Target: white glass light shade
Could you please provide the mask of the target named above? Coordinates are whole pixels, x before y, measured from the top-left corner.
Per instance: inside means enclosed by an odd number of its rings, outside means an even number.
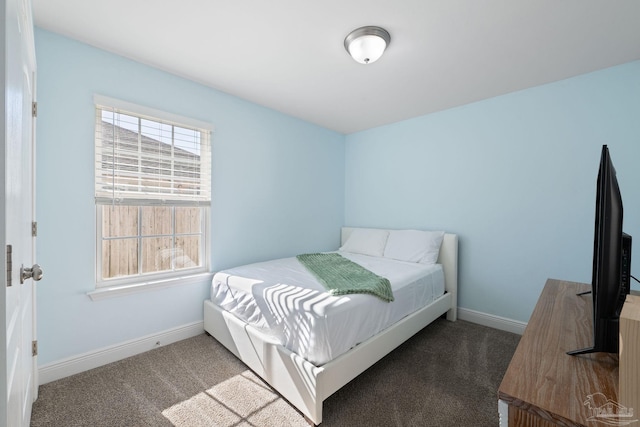
[[[349,46],[349,52],[353,58],[357,62],[365,64],[372,63],[379,59],[382,55],[386,47],[386,42],[380,37],[372,35],[365,35],[367,36],[362,36],[352,41]]]
[[[351,32],[345,39],[344,43],[346,49],[355,61],[364,64],[369,64],[374,62],[380,58],[390,42],[390,36],[387,31],[379,27],[368,26],[359,28]]]

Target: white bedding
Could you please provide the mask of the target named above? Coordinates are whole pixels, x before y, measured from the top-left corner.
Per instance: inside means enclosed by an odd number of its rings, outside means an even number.
[[[444,276],[441,264],[427,265],[345,252],[338,253],[379,275],[388,278],[392,286],[395,301],[388,303],[372,295],[358,294],[343,296],[330,296],[318,281],[295,257],[247,265],[222,271],[214,274],[210,300],[244,321],[270,334],[284,346],[317,366],[321,365],[333,359],[409,314],[433,301],[444,293]]]

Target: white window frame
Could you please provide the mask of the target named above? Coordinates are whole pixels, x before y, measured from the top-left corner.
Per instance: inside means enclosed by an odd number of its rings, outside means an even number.
[[[204,276],[210,275],[210,220],[211,186],[208,182],[208,201],[193,201],[183,196],[167,197],[174,200],[162,200],[157,198],[131,197],[119,199],[115,192],[111,200],[96,186],[95,218],[96,222],[96,247],[95,266],[96,290],[88,295],[93,299],[103,298],[108,294],[119,294],[135,292],[148,288],[165,287],[202,280]],[[141,269],[142,260],[140,256],[140,247],[138,253],[138,274],[115,278],[102,279],[102,208],[110,203],[121,205],[142,206],[172,206],[172,216],[171,235],[175,238],[176,234],[175,213],[175,207],[186,206],[199,207],[201,212],[200,229],[198,234],[202,240],[199,249],[199,256],[202,261],[200,266],[191,268],[175,269],[161,272],[143,273]],[[143,119],[147,119],[181,127],[199,130],[208,138],[208,145],[210,150],[213,127],[207,123],[100,95],[96,95],[94,99],[95,105],[95,111],[106,109],[113,110]],[[141,211],[139,207],[138,212],[138,232],[136,237],[140,244],[142,237],[140,226]],[[212,163],[209,156],[209,172]]]

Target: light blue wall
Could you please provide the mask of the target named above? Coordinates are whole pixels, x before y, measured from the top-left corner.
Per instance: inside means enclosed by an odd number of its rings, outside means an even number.
[[[349,225],[443,229],[460,234],[459,305],[464,308],[527,322],[544,283],[548,277],[591,283],[596,181],[602,143],[609,146],[621,189],[625,209],[624,230],[640,241],[640,61],[620,66],[347,136],[346,141],[345,222]],[[632,274],[640,278],[640,250],[637,242],[633,249]]]
[[[38,68],[37,177],[38,262],[45,268],[45,278],[38,284],[37,315],[39,343],[39,361],[41,365],[201,320],[203,300],[208,296],[208,282],[93,302],[85,293],[94,289],[95,241],[93,171],[94,94],[100,94],[208,122],[214,125],[213,153],[212,269],[217,270],[234,265],[304,252],[335,249],[339,243],[339,231],[344,219],[344,136],[172,75],[36,28],[36,44]]]
[[[547,277],[590,282],[596,176],[601,144],[609,144],[625,204],[625,230],[640,240],[640,61],[359,133],[344,136],[189,81],[36,28],[38,71],[37,178],[38,260],[46,269],[45,279],[38,285],[39,364],[45,364],[200,320],[203,301],[208,293],[208,283],[203,283],[94,302],[85,295],[94,288],[93,95],[97,93],[213,123],[213,147],[212,269],[315,250],[328,250],[337,247],[341,225],[445,229],[460,234],[460,307],[526,322]],[[640,250],[635,249],[631,270],[640,276]]]

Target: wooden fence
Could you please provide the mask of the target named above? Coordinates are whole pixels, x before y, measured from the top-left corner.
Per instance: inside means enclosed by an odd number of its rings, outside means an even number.
[[[148,273],[178,270],[202,265],[200,257],[200,244],[202,237],[202,207],[136,206],[104,205],[102,209],[102,278],[106,279]]]

